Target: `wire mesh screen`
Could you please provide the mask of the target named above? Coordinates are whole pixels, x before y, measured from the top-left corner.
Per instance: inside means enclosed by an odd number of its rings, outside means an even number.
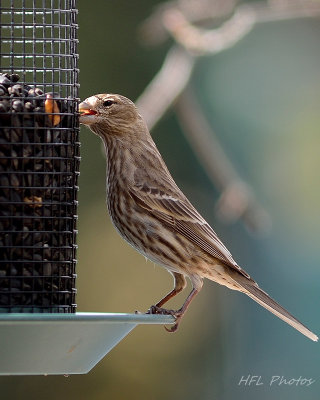
[[[0,312],[75,312],[76,221],[77,217],[77,183],[79,164],[79,135],[77,115],[78,92],[76,0],[1,0],[0,5],[0,232]]]

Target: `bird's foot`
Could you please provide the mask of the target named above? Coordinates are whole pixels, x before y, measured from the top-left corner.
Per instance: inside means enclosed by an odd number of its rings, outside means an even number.
[[[170,328],[164,327],[167,332],[173,333],[177,331],[183,315],[183,312],[180,310],[174,311],[174,314],[170,314],[173,315],[175,319],[175,323]]]
[[[183,315],[183,314],[182,310],[175,310],[162,308],[156,305],[152,305],[147,312],[147,314],[151,314],[168,315],[172,315],[175,319],[175,324],[169,328],[165,327],[166,331],[171,333],[176,332],[179,326],[180,321]]]
[[[173,315],[174,317],[174,313],[177,311],[171,309],[167,309],[160,307],[156,305],[152,305],[147,312],[147,314],[152,314],[169,315]]]

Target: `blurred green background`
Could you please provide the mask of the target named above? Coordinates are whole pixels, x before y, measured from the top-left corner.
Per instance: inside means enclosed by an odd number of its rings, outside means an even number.
[[[250,235],[240,222],[229,226],[218,221],[213,212],[219,193],[211,184],[183,136],[173,112],[169,111],[152,133],[177,183],[217,231],[236,259],[264,289],[316,333],[320,333],[319,302],[319,215],[320,193],[319,184],[320,68],[320,19],[301,19],[293,21],[270,23],[258,26],[243,40],[234,47],[213,57],[206,57],[199,60],[192,78],[192,86],[217,136],[242,177],[252,186],[259,200],[270,213],[273,224],[269,236],[258,238]],[[1,399],[68,399],[72,400],[129,399],[260,399],[317,399],[320,391],[320,345],[312,342],[244,296],[207,281],[202,292],[192,305],[176,334],[169,334],[160,326],[139,326],[86,376],[0,377]],[[120,238],[111,225],[105,205],[105,161],[99,139],[83,126],[81,130],[82,154],[79,202],[78,311],[128,312],[143,311],[160,299],[172,286],[172,278],[166,271],[147,262]],[[142,0],[138,1],[116,0],[90,2],[78,0],[79,13],[80,93],[81,99],[100,92],[121,93],[135,101],[160,67],[170,43],[154,48],[143,47],[138,39],[137,29],[160,1]],[[288,379],[306,377],[317,381],[308,387],[268,385],[273,375],[283,376]],[[260,374],[263,385],[239,385],[240,378]],[[185,298],[184,294],[171,304],[179,307]]]

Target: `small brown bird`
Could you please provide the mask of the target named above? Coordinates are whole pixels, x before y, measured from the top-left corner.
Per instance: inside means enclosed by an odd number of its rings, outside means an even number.
[[[166,268],[174,276],[174,289],[149,310],[148,313],[171,314],[176,318],[175,324],[169,331],[173,332],[177,330],[180,321],[191,302],[201,289],[204,277],[235,290],[244,293],[271,312],[314,341],[319,338],[271,298],[258,285],[234,260],[215,232],[189,201],[176,184],[168,170],[152,138],[144,121],[133,102],[123,96],[115,94],[99,94],[88,98],[79,105],[80,123],[86,125],[103,140],[107,156],[107,206],[113,224],[122,237],[139,252],[154,262]],[[193,289],[180,309],[175,311],[161,308],[166,302],[184,289],[186,285],[186,278],[190,279]]]

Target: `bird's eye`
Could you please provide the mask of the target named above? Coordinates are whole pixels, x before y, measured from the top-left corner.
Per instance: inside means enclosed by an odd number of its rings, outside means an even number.
[[[103,102],[103,106],[105,107],[109,107],[115,102],[113,100],[106,100]]]

